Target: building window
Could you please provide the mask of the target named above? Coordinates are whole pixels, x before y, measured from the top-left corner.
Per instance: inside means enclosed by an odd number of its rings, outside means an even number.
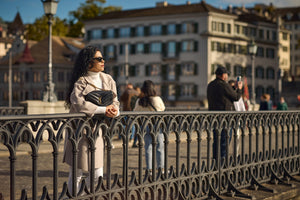
[[[256,68],[256,78],[260,78],[263,79],[264,77],[264,71],[263,67],[259,66]]]
[[[137,43],[136,46],[136,54],[140,54],[144,53],[144,44],[142,43]]]
[[[107,38],[114,38],[114,28],[109,28],[107,31]]]
[[[144,27],[143,26],[140,26],[136,27],[136,36],[137,36],[139,37],[144,36]]]
[[[176,88],[174,84],[170,84],[169,86],[168,84],[168,100],[175,100],[176,98]]]
[[[287,33],[283,33],[282,36],[283,40],[287,40],[288,38],[288,34]]]
[[[106,49],[105,54],[105,59],[108,60],[115,59],[115,45],[111,44],[112,45],[107,45],[105,49]]]
[[[14,72],[13,75],[13,82],[16,83],[20,83],[20,72]]]
[[[246,36],[248,35],[248,27],[243,26],[242,29],[242,34]]]
[[[272,40],[275,41],[277,40],[277,35],[276,31],[272,31]]]
[[[162,26],[160,25],[151,25],[150,28],[150,35],[154,36],[157,35],[161,35],[162,33]]]
[[[235,25],[235,33],[240,34],[240,26],[239,25]]]
[[[264,30],[263,29],[259,29],[259,38],[263,39],[264,37]]]
[[[275,77],[275,72],[273,68],[269,67],[268,69],[267,67],[267,77],[265,78],[270,79],[274,79]]]
[[[212,23],[212,31],[217,31],[217,24],[214,20]]]
[[[274,49],[272,48],[267,48],[266,51],[266,57],[269,58],[274,58],[275,56]]]
[[[130,28],[128,27],[123,27],[121,28],[120,29],[120,36],[121,38],[130,37]]]
[[[172,35],[176,34],[176,24],[168,24],[167,27],[167,33],[168,35]]]
[[[190,22],[186,22],[182,24],[181,28],[181,32],[184,33],[194,33],[198,30],[196,30],[196,25],[194,23]]]
[[[150,67],[150,75],[152,76],[156,76],[160,74],[160,65],[158,64],[152,64]]]
[[[162,44],[159,42],[154,42],[150,44],[150,52],[153,53],[161,53],[162,51]]]
[[[243,74],[243,67],[240,65],[235,65],[234,68],[234,76],[242,76]]]
[[[176,68],[175,64],[170,64],[169,66],[168,64],[167,73],[168,76],[167,79],[168,80],[172,81],[175,80],[176,76],[176,72],[175,69],[176,71],[175,67]]]
[[[168,42],[167,45],[167,57],[176,57],[176,42]]]
[[[190,40],[188,41],[183,41],[182,44],[182,51],[185,52],[189,52],[194,51],[194,41]]]
[[[284,52],[288,52],[288,47],[287,46],[283,46],[282,49]]]
[[[257,56],[260,57],[264,57],[264,48],[262,47],[258,47],[257,50]]]
[[[33,75],[33,82],[36,83],[40,82],[41,80],[40,73],[38,72],[34,72]]]
[[[187,76],[195,75],[195,64],[193,63],[184,63],[183,65],[182,63],[181,70],[182,75]]]
[[[192,97],[193,95],[194,85],[192,84],[184,84],[183,86],[182,84],[181,91],[181,96],[186,97]]]
[[[247,65],[246,68],[246,77],[252,77],[252,66],[251,65]]]
[[[230,35],[231,31],[231,24],[227,24],[227,33],[229,33]]]
[[[101,39],[102,37],[102,30],[100,29],[93,29],[95,30],[91,30],[91,39]]]
[[[58,81],[60,82],[64,82],[64,72],[58,72]]]

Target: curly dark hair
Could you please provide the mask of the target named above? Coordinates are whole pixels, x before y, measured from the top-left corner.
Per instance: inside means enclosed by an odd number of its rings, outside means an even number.
[[[150,97],[155,96],[156,96],[155,86],[153,82],[150,80],[145,80],[142,87],[141,88],[142,95],[139,101],[139,105],[142,105],[140,106],[145,107],[150,106],[151,102]]]
[[[86,75],[90,66],[90,63],[93,62],[93,58],[95,55],[97,51],[101,51],[96,47],[92,46],[88,46],[84,48],[78,53],[78,54],[72,71],[71,78],[69,81],[69,86],[65,102],[66,107],[69,108],[70,108],[71,103],[70,100],[70,96],[74,88],[74,85],[77,80],[81,77]]]

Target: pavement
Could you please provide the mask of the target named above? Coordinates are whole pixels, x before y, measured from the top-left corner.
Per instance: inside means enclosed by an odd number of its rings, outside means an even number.
[[[29,199],[31,195],[32,171],[32,163],[30,149],[29,145],[21,144],[17,151],[16,170],[16,199],[20,199],[21,193],[21,189],[26,189]],[[266,183],[262,185],[268,188],[274,189],[275,193],[264,191],[257,187],[257,190],[245,189],[240,190],[244,193],[256,197],[252,199],[276,200],[291,199],[296,200],[300,200],[300,182],[292,180],[288,182],[292,185],[287,185],[279,183],[275,184]],[[43,186],[47,186],[48,191],[51,194],[53,190],[52,175],[52,147],[49,142],[45,142],[40,145],[37,168],[38,170],[38,196],[41,197]],[[0,144],[0,192],[2,195],[3,199],[0,196],[0,200],[8,200],[10,199],[9,193],[10,189],[10,165],[8,151],[4,145]],[[112,151],[112,173],[122,174],[123,164],[123,160],[119,158],[122,154],[122,144],[121,140],[113,139],[114,148]],[[63,143],[59,149],[58,164],[59,174],[58,183],[59,193],[60,193],[63,185],[68,179],[69,166],[62,162]],[[132,142],[131,140],[128,156],[129,171],[136,170],[138,169],[138,148],[131,148]],[[168,153],[169,157],[169,165],[175,166],[175,160],[176,150],[174,142],[170,142]],[[185,139],[182,139],[180,151],[181,157],[182,159],[186,159],[186,148]],[[233,192],[229,194],[220,196],[224,199],[246,199],[237,197],[237,193]],[[197,155],[196,146],[192,147],[191,158],[192,162],[196,162]],[[300,180],[300,176],[294,176],[299,180]],[[205,156],[206,151],[201,153]]]

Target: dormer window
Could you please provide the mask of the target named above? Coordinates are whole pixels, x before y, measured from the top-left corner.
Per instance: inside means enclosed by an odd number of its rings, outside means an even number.
[[[287,15],[286,15],[288,20],[292,20],[291,19],[293,15],[292,13],[287,13]]]

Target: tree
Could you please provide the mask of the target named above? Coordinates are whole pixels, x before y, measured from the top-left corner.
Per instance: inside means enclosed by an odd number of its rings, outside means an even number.
[[[37,18],[33,24],[29,24],[27,27],[27,31],[26,35],[27,39],[32,40],[40,41],[41,40],[48,36],[49,32],[48,18],[44,15],[43,17],[39,18]],[[66,35],[68,32],[68,25],[66,21],[67,20],[62,20],[58,17],[54,17],[52,21],[52,35],[59,36],[66,36]]]
[[[69,15],[73,17],[72,18],[69,23],[70,24],[70,28],[68,33],[67,36],[74,37],[81,37],[83,36],[83,32],[82,32],[84,24],[83,23],[85,20],[92,19],[103,14],[114,11],[118,11],[122,9],[121,7],[117,7],[113,6],[103,7],[103,4],[106,3],[106,0],[86,0],[85,3],[81,3],[79,8],[77,10],[69,12]]]

